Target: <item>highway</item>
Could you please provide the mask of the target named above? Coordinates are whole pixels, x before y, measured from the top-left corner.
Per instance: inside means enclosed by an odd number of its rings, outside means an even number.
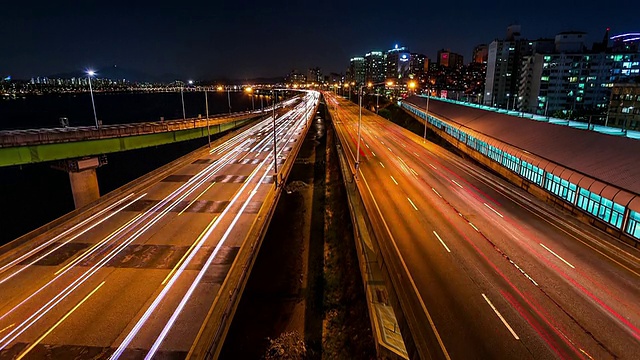
[[[256,123],[246,130],[217,143],[201,157],[184,165],[141,191],[126,193],[108,205],[86,213],[80,220],[60,227],[49,236],[43,236],[0,254],[0,359],[59,358],[87,359],[92,358],[180,358],[186,356],[212,304],[218,295],[218,291],[241,245],[250,232],[260,210],[267,195],[276,190],[273,179],[274,121],[277,141],[278,171],[291,152],[293,144],[303,139],[304,131],[315,114],[314,109],[319,97],[318,92],[307,92],[300,96],[287,101],[275,121],[270,117]],[[39,206],[48,206],[44,200]]]
[[[355,180],[378,240],[393,258],[389,276],[407,279],[399,289],[413,305],[406,318],[415,320],[412,332],[424,340],[430,350],[421,356],[442,359],[544,359],[567,358],[590,359],[637,359],[640,349],[640,259],[637,250],[618,245],[606,235],[563,214],[504,180],[391,122],[363,109],[361,129],[360,163]],[[358,132],[358,106],[329,93],[324,92],[334,124],[353,171],[355,167]]]

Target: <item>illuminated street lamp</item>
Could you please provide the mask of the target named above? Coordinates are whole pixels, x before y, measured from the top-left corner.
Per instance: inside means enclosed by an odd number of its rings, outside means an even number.
[[[253,111],[255,111],[254,98],[253,94],[253,90],[251,86],[245,88],[245,93],[246,91],[249,95],[250,94],[252,102],[252,107]]]
[[[86,72],[88,76],[88,80],[90,89],[90,93],[92,104],[96,129],[99,129],[99,125],[98,123],[93,94],[92,90],[91,79],[94,75],[96,75],[95,71],[91,70],[87,70]]]
[[[209,114],[208,97],[206,87],[205,87],[204,91],[205,97],[205,101],[206,119],[207,127],[208,143],[208,147],[211,148],[210,130],[209,123]]]
[[[424,131],[423,138],[423,142],[426,142],[427,122],[428,122],[429,112],[429,106],[430,92],[431,91],[427,90],[426,107],[425,116]]]
[[[360,149],[361,135],[362,110],[363,89],[365,85],[364,84],[360,86],[359,91],[359,117],[358,124],[357,145],[355,171],[354,178],[357,179],[357,177],[359,166]],[[372,83],[368,83],[366,87],[372,87],[373,85]]]
[[[415,90],[416,86],[416,85],[415,81],[412,81],[408,83],[408,86],[410,90],[410,92]]]
[[[277,164],[276,137],[276,117],[275,113],[276,101],[276,96],[275,91],[278,89],[272,88],[272,111],[273,111],[272,115],[273,137],[274,146],[273,150],[274,164],[274,182],[277,189],[278,186],[278,177]]]
[[[184,101],[184,94],[183,96],[184,88],[184,83],[183,83],[180,89],[181,99],[182,108],[183,116],[183,120],[186,120],[185,108]],[[190,82],[191,84],[191,81]]]
[[[229,113],[231,113],[231,109],[230,94],[230,88],[228,87],[225,88],[227,89],[228,101]],[[217,91],[223,91],[224,89],[224,87],[222,86],[218,86],[217,89]]]

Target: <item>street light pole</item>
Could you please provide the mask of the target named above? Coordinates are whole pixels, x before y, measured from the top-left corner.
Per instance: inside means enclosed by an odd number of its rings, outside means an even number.
[[[231,109],[230,94],[230,89],[231,88],[227,87],[228,101],[229,113],[231,113]]]
[[[425,118],[424,129],[423,142],[426,142],[426,139],[427,125],[429,114],[428,116],[429,110],[429,105],[430,93],[428,89],[427,91],[426,107]]]
[[[93,95],[91,81],[91,77],[96,74],[95,73],[93,70],[88,70],[90,71],[87,71],[88,78],[90,90],[90,94],[94,116],[95,123],[96,125],[96,129],[99,129],[99,125],[98,123],[97,116],[96,112],[94,99]]]
[[[206,116],[207,127],[208,143],[208,147],[211,148],[210,130],[209,125],[209,114],[208,97],[206,87],[204,91],[205,96],[205,100]]]
[[[355,167],[355,171],[354,178],[357,179],[358,169],[359,169],[360,147],[361,132],[362,112],[362,97],[363,85],[361,85],[359,89],[359,117],[358,124],[357,145],[356,158]]]
[[[186,120],[185,108],[184,103],[184,98],[183,94],[184,86],[182,86],[180,91],[181,95],[182,110],[183,114],[183,120]]]
[[[273,130],[274,150],[273,148],[274,166],[274,180],[276,188],[278,187],[278,175],[277,164],[276,137],[276,121],[275,108],[276,100],[275,89],[272,89],[272,98],[273,96],[272,107],[273,114],[272,116]]]

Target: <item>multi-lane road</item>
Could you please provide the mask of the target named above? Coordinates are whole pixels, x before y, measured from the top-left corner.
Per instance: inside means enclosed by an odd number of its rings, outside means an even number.
[[[0,358],[150,358],[157,354],[170,357],[186,355],[195,339],[240,246],[248,235],[261,208],[273,204],[262,204],[269,193],[275,191],[273,161],[274,130],[272,118],[267,118],[236,135],[218,143],[200,157],[185,164],[142,190],[124,194],[107,205],[89,212],[81,219],[57,229],[58,235],[41,237],[0,254]],[[302,139],[304,131],[313,117],[319,93],[309,92],[288,102],[275,121],[279,166],[286,161],[294,144]]]
[[[640,352],[640,261],[637,251],[616,243],[606,235],[570,218],[479,167],[368,111],[362,110],[360,161],[356,181],[381,247],[388,249],[397,263],[398,278],[406,278],[402,296],[410,296],[415,305],[407,316],[419,324],[411,331],[426,339],[432,358],[533,359],[569,358],[598,359],[616,358],[637,359]],[[325,92],[336,130],[353,170],[355,166],[358,132],[358,106]]]

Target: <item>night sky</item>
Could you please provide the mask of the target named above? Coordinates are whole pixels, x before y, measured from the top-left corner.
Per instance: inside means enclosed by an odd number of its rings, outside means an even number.
[[[446,48],[463,54],[467,63],[475,45],[503,37],[509,23],[519,23],[526,38],[552,37],[560,31],[577,30],[588,32],[589,41],[600,40],[606,27],[610,27],[613,34],[640,30],[640,1],[613,2],[593,1],[414,1],[253,1],[249,0],[196,2],[159,0],[151,2],[133,1],[48,1],[2,1],[0,8],[0,75],[27,78],[81,70],[90,67],[116,66],[157,75],[168,73],[194,79],[203,79],[216,77],[245,78],[281,76],[294,69],[304,72],[311,66],[319,66],[325,74],[345,71],[349,58],[374,49],[385,50],[399,42],[434,59],[437,49]]]

